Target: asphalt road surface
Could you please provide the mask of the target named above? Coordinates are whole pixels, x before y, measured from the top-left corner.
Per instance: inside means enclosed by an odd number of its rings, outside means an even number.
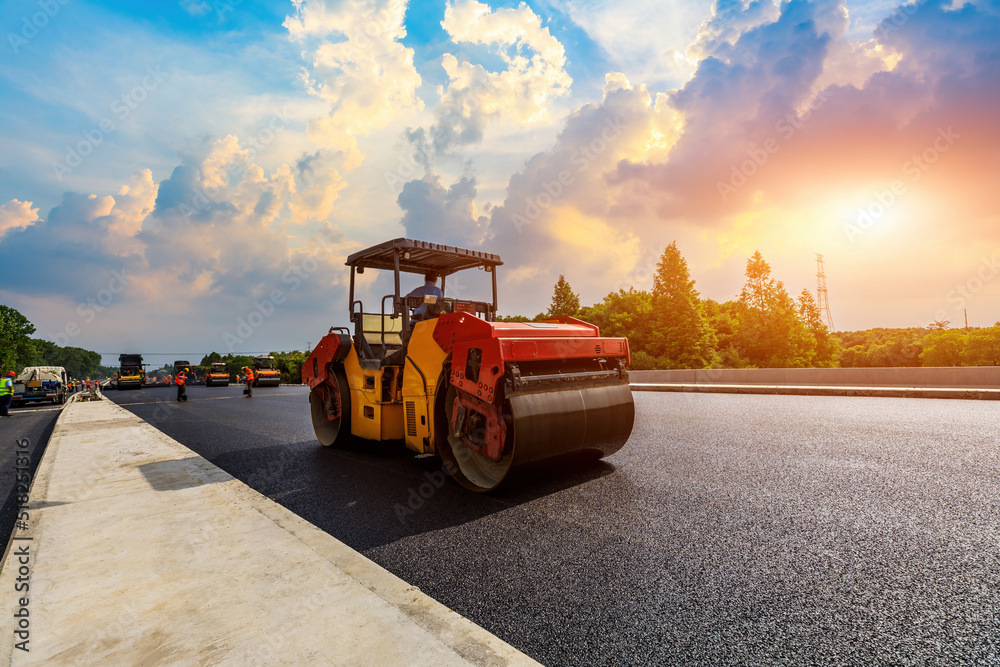
[[[33,477],[59,414],[63,406],[44,403],[32,402],[21,407],[9,409],[10,418],[0,418],[0,498],[4,499],[0,512],[0,544],[6,546],[14,527],[17,514],[17,476],[25,472],[15,470],[18,456],[27,453],[29,474]]]
[[[305,387],[260,388],[250,400],[231,388],[190,387],[188,404],[173,404],[173,388],[107,394],[222,468],[547,665],[1000,664],[1000,431],[996,404],[986,401],[710,394],[636,393],[636,426],[629,443],[619,454],[597,463],[573,459],[533,466],[490,495],[474,495],[441,478],[438,459],[411,455],[400,444],[354,442],[342,450],[320,448],[312,435]]]

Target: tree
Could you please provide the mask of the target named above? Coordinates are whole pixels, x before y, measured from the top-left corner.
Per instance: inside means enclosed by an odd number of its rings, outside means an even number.
[[[812,365],[818,367],[830,367],[835,366],[839,355],[839,349],[835,340],[831,340],[827,326],[823,321],[820,311],[813,296],[809,290],[804,288],[798,299],[799,316],[815,340],[815,352]]]
[[[101,355],[96,352],[76,347],[61,347],[52,342],[41,340],[35,340],[36,353],[34,365],[63,366],[72,378],[86,378],[97,377],[101,375]]]
[[[653,286],[653,315],[654,327],[649,351],[658,359],[658,364],[668,368],[704,368],[711,365],[716,358],[714,351],[715,338],[708,325],[686,263],[674,240],[664,251],[658,263]]]
[[[1000,325],[989,328],[969,331],[965,336],[965,343],[962,355],[962,360],[966,366],[1000,366]]]
[[[784,291],[783,284],[771,278],[771,267],[763,258],[759,251],[755,251],[754,255],[747,261],[746,272],[747,280],[739,297],[739,302],[745,306],[761,312],[765,312],[775,305],[780,291]]]
[[[580,304],[578,295],[574,293],[563,275],[560,275],[558,280],[554,287],[554,292],[551,304],[547,312],[548,317],[553,317],[576,316],[580,308]]]
[[[962,366],[962,359],[965,342],[965,336],[962,332],[955,330],[936,330],[924,337],[923,352],[919,355],[924,367],[935,366]]]
[[[738,333],[740,328],[743,309],[737,301],[728,301],[721,304],[711,299],[705,299],[701,304],[709,326],[713,332],[716,339],[717,367],[728,368],[745,368],[752,365],[746,357],[741,356],[738,344]]]
[[[740,327],[735,341],[740,355],[755,367],[808,367],[812,365],[816,356],[816,340],[800,318],[799,308],[784,288],[783,283],[772,278],[770,267],[758,251],[748,260],[746,272],[747,280],[738,300]]]
[[[223,360],[222,356],[219,352],[212,351],[212,352],[204,356],[201,361],[199,365],[203,367],[209,367],[213,363],[222,362]]]
[[[30,337],[35,332],[35,328],[25,316],[15,309],[4,305],[0,305],[0,370],[12,370],[19,373],[24,366],[34,365],[37,352],[35,344]]]
[[[877,367],[882,366],[905,367],[921,366],[920,354],[923,348],[923,338],[929,331],[924,328],[912,328],[896,329],[877,328],[868,330],[849,332],[838,332],[830,337],[843,350],[838,360],[841,367]]]
[[[301,383],[302,365],[311,352],[306,352],[292,351],[290,352],[272,352],[271,354],[275,360],[275,367],[281,372],[281,381],[285,383],[296,384]]]

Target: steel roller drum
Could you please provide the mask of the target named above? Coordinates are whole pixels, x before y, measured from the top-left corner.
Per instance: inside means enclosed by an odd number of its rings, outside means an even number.
[[[629,384],[623,383],[614,385],[562,389],[555,391],[514,395],[507,399],[511,412],[508,428],[508,439],[513,439],[500,461],[493,461],[471,450],[454,435],[447,437],[452,452],[442,452],[444,458],[459,468],[452,474],[460,484],[474,491],[488,491],[500,484],[512,468],[523,464],[569,453],[588,451],[599,453],[601,457],[613,454],[622,448],[630,436],[634,420],[634,404]],[[446,405],[450,415],[452,399]]]

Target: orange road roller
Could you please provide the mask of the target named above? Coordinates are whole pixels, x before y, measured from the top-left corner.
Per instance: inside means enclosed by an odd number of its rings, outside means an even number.
[[[274,386],[280,386],[280,371],[275,366],[275,359],[270,355],[254,357],[255,378],[253,383],[255,387]]]
[[[351,436],[371,440],[402,440],[414,452],[439,455],[452,478],[469,490],[483,492],[495,489],[515,466],[573,452],[591,452],[598,456],[612,455],[625,445],[634,424],[634,403],[628,382],[629,350],[627,338],[602,337],[597,326],[569,317],[526,323],[495,322],[497,307],[497,268],[503,264],[499,255],[401,238],[382,243],[350,255],[350,320],[355,330],[332,326],[302,365],[302,380],[311,387],[309,398],[315,434],[323,446],[335,446]],[[492,301],[400,294],[400,274],[438,274],[445,294],[447,276],[469,269],[485,270],[492,277]],[[355,299],[355,277],[369,269],[393,272],[395,292],[382,297],[379,312],[366,312],[363,302]]]

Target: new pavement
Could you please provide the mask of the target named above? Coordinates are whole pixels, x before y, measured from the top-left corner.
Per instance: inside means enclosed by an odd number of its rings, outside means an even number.
[[[3,504],[0,510],[0,538],[5,546],[15,524],[17,502],[18,484],[24,484],[32,478],[63,406],[46,403],[32,403],[9,410],[10,418],[0,419],[0,491]]]
[[[238,389],[192,387],[188,404],[173,404],[171,390],[107,393],[110,397],[266,495],[541,662],[550,665],[607,664],[1000,664],[1000,485],[1000,431],[993,401],[710,394],[636,393],[636,428],[624,450],[600,463],[570,459],[533,466],[493,494],[474,495],[443,479],[437,458],[412,456],[398,443],[378,444],[356,441],[341,449],[322,449],[313,439],[305,387],[259,389],[247,400]]]

